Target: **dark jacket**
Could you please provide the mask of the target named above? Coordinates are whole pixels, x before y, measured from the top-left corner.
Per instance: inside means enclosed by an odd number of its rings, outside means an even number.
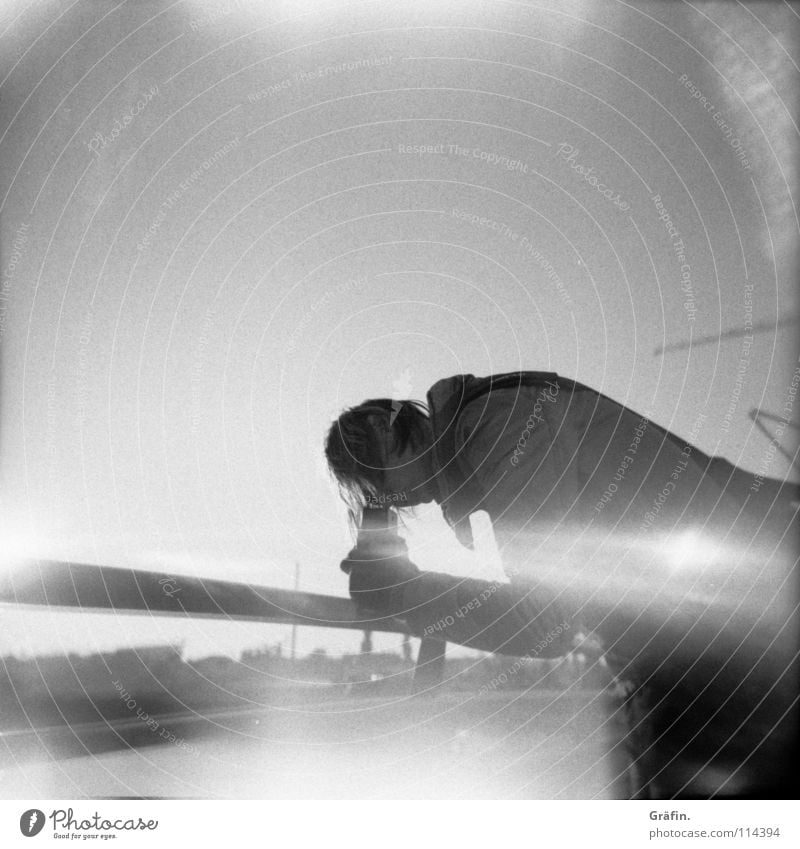
[[[581,384],[547,372],[519,372],[483,378],[463,374],[438,381],[428,393],[435,443],[434,449],[442,510],[463,543],[470,546],[468,514],[481,509],[488,511],[496,532],[507,541],[524,529],[527,542],[534,536],[593,531],[633,534],[643,539],[700,526],[706,535],[750,541],[754,530],[780,538],[796,512],[797,487],[770,478],[760,479],[722,458],[710,456],[650,420],[648,414],[637,412]]]
[[[513,583],[547,589],[579,609],[593,628],[613,609],[618,622],[638,618],[645,607],[659,622],[682,613],[691,623],[709,603],[725,618],[734,607],[739,615],[765,619],[761,602],[742,610],[742,597],[755,591],[771,597],[788,577],[797,555],[797,486],[755,476],[720,458],[713,458],[638,413],[585,386],[549,373],[525,372],[487,378],[460,375],[437,382],[427,394],[433,427],[439,503],[462,544],[471,545],[469,515],[479,509],[489,513],[506,572]],[[771,612],[782,622],[790,600],[786,593]]]
[[[537,644],[565,620],[571,623],[569,637],[579,630],[595,630],[618,655],[657,665],[667,653],[692,652],[697,639],[710,640],[723,630],[734,642],[747,632],[754,648],[768,641],[786,621],[795,600],[791,592],[781,592],[794,565],[796,553],[795,523],[797,488],[771,479],[759,480],[721,458],[712,458],[635,411],[579,383],[545,372],[520,372],[481,378],[463,374],[438,381],[427,394],[433,432],[438,502],[462,545],[472,546],[469,518],[476,510],[488,511],[514,598],[526,597],[517,631]],[[448,627],[447,639],[468,644],[476,635],[491,631],[497,606],[468,605],[487,591],[481,584],[438,573],[423,573],[419,579],[399,586],[392,597],[393,614],[401,610],[419,632],[448,621],[466,604],[471,613]],[[548,643],[549,655],[568,650],[570,643],[566,636]],[[537,621],[532,635],[521,626],[528,619]],[[689,644],[683,638],[690,629],[697,635]],[[490,594],[497,605],[507,592]]]
[[[770,783],[777,775],[775,755],[797,743],[798,637],[797,605],[798,485],[758,476],[702,451],[629,408],[581,384],[548,373],[517,373],[487,378],[461,375],[438,381],[427,394],[434,434],[439,503],[461,543],[471,546],[469,515],[477,510],[488,511],[511,586],[525,595],[524,612],[551,632],[558,621],[599,634],[618,674],[637,680],[652,695],[651,728],[667,785],[679,785],[695,770],[699,776],[712,760],[719,765],[731,793],[740,781]],[[422,604],[425,588],[411,583],[403,604],[414,608]],[[443,596],[433,605],[438,622],[450,615]],[[480,614],[462,624],[483,624]]]

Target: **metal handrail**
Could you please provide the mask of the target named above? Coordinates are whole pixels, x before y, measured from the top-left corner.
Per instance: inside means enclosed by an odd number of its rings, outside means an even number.
[[[0,577],[0,605],[21,605],[62,609],[79,609],[86,612],[112,611],[119,614],[210,618],[394,633],[413,633],[406,622],[396,617],[369,617],[347,598],[213,579],[174,575],[137,569],[48,560],[27,562]],[[424,636],[421,641],[412,690],[423,693],[442,681],[446,642],[439,637]]]

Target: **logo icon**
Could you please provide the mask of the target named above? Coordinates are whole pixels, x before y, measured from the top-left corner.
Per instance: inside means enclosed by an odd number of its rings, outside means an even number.
[[[44,826],[45,822],[45,815],[41,810],[33,808],[26,811],[20,816],[20,829],[22,834],[28,837],[37,836]]]

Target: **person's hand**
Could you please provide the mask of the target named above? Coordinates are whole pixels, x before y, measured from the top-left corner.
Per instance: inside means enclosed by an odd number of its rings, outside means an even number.
[[[357,605],[383,615],[396,615],[404,609],[402,599],[404,586],[421,572],[406,556],[407,550],[403,542],[402,551],[387,556],[375,557],[375,552],[365,552],[356,546],[341,563],[342,570],[349,575],[349,589],[351,597]]]
[[[387,552],[377,552],[366,550],[363,547],[355,546],[340,563],[340,567],[343,572],[348,575],[352,574],[354,568],[369,565],[373,567],[378,567],[396,559],[403,559],[407,557],[407,550],[404,545],[402,550],[391,551]]]
[[[361,533],[357,544],[341,562],[340,567],[346,574],[350,575],[353,567],[358,564],[363,564],[367,563],[378,564],[397,557],[407,557],[408,549],[404,539],[397,534],[386,530],[379,532]]]

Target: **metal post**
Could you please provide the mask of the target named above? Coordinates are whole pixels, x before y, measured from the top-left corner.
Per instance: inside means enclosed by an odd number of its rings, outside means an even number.
[[[430,637],[426,637],[421,639],[412,687],[412,692],[415,694],[433,691],[443,680],[445,668],[446,641]]]
[[[292,626],[291,641],[291,659],[294,663],[296,654],[296,646],[297,624],[293,622]],[[294,587],[295,591],[299,590],[300,578],[300,567],[299,562],[295,561],[295,578]]]

